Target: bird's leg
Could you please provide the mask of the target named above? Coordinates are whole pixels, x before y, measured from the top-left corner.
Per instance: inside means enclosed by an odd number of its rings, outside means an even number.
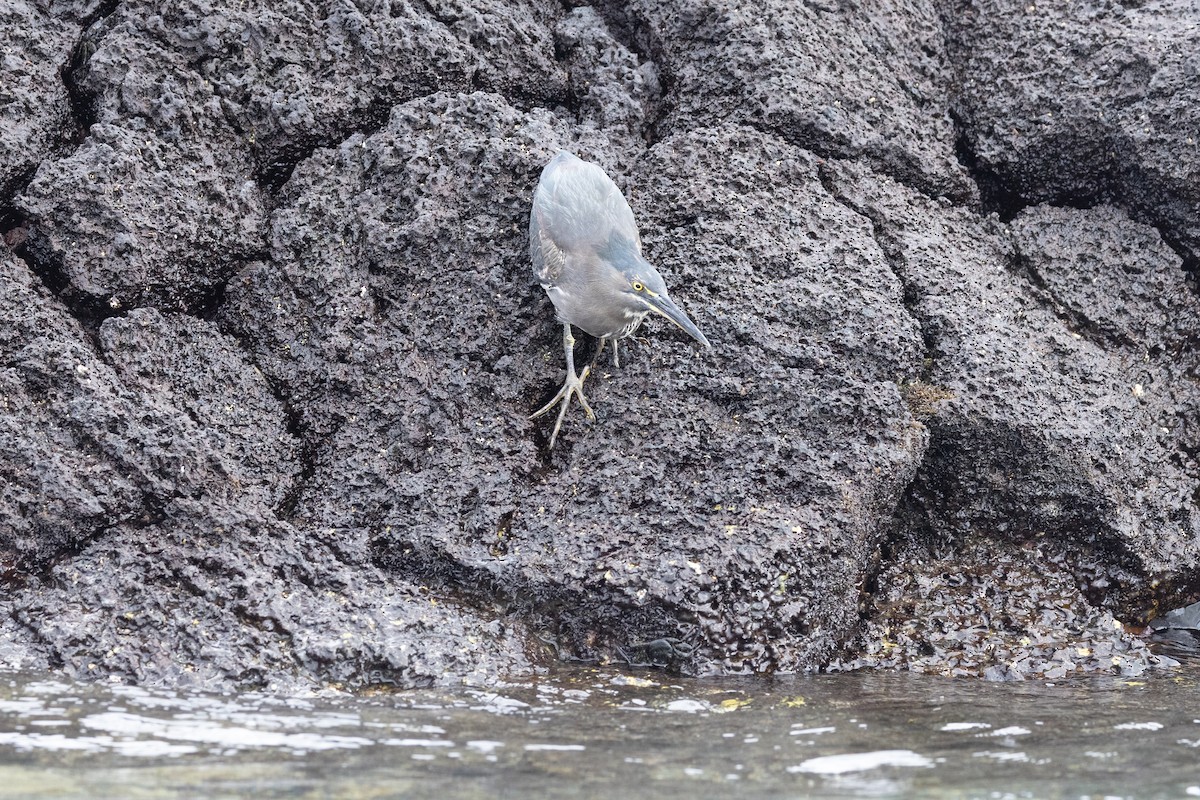
[[[618,347],[619,339],[613,339],[613,358],[614,368],[619,368],[619,354]]]
[[[561,408],[551,436],[550,446],[552,450],[571,400],[572,395],[576,395],[588,418],[594,420],[595,416],[587,402],[582,390],[584,381],[590,372],[591,366],[585,367],[581,374],[577,375],[574,366],[573,351],[575,340],[571,332],[571,325],[565,322],[563,339],[567,368],[567,374],[563,385],[553,399],[540,409],[531,415],[531,419],[539,417],[561,403]]]
[[[589,366],[589,370],[594,368],[603,352],[608,341],[608,337],[601,337],[597,348],[594,354],[591,362]],[[615,346],[615,339],[614,341],[614,348]]]

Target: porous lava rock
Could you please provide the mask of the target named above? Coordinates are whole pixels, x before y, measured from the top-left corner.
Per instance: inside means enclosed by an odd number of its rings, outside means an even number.
[[[990,200],[1010,207],[1041,203],[1075,206],[1115,202],[1139,220],[1156,226],[1184,251],[1194,270],[1200,245],[1200,83],[1197,79],[1197,54],[1200,50],[1200,13],[1189,2],[1072,4],[1064,2],[1032,3],[1015,0],[947,3],[944,9],[947,57],[957,70],[959,88],[952,107],[960,120],[969,158]]]

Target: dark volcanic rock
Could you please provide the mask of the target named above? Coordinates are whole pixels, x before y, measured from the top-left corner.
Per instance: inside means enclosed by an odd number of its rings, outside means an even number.
[[[293,163],[319,145],[339,140],[357,128],[380,125],[391,105],[435,90],[498,89],[529,103],[543,104],[564,96],[566,76],[554,59],[552,15],[536,3],[395,2],[361,10],[352,4],[333,2],[254,2],[231,5],[202,0],[191,3],[122,2],[92,33],[101,43],[86,69],[82,88],[96,98],[98,119],[141,117],[153,130],[216,136],[231,150],[256,149],[261,174],[270,181],[285,179]]]
[[[275,262],[283,266],[288,312],[267,317],[269,328],[239,328],[244,340],[261,343],[261,364],[292,389],[307,430],[321,433],[315,472],[296,509],[297,522],[371,534],[378,563],[410,579],[442,578],[453,591],[499,596],[557,636],[559,646],[583,656],[613,655],[617,646],[670,634],[703,643],[707,669],[799,668],[823,656],[852,620],[863,563],[878,539],[879,510],[894,504],[924,444],[900,397],[894,379],[914,371],[921,352],[915,328],[899,303],[899,288],[863,223],[829,200],[809,154],[738,128],[709,130],[663,142],[650,153],[630,194],[639,209],[652,197],[672,199],[642,216],[693,220],[647,246],[716,343],[711,356],[661,330],[644,346],[627,347],[622,369],[603,369],[592,389],[602,422],[590,429],[573,416],[558,451],[546,453],[543,426],[526,419],[562,372],[559,329],[530,272],[524,238],[530,184],[557,145],[569,145],[563,124],[546,115],[521,113],[493,95],[442,95],[400,106],[383,131],[316,155],[295,174],[277,217]],[[279,278],[260,268],[230,288],[231,309],[259,308],[280,294]],[[804,215],[774,206],[779,191],[803,199]],[[891,336],[873,340],[868,331],[887,318]],[[752,303],[764,313],[743,323],[739,309]],[[789,635],[797,627],[822,632],[805,641]],[[281,341],[303,341],[304,348],[282,351]]]
[[[402,3],[391,13],[367,15],[341,2],[317,10],[304,3],[239,4],[235,11],[213,3],[169,5],[125,1],[87,32],[95,50],[74,71],[74,80],[88,110],[89,138],[79,150],[60,161],[46,161],[18,201],[18,210],[32,221],[34,259],[66,274],[70,292],[118,309],[148,304],[176,310],[207,311],[230,274],[265,250],[266,210],[260,183],[272,185],[285,180],[293,164],[316,146],[338,140],[356,128],[377,126],[393,103],[442,88],[502,87],[528,102],[544,103],[565,94],[565,76],[552,58],[552,35],[536,8],[499,6],[491,12],[445,2],[424,13]]]
[[[1195,261],[1197,185],[1193,10],[1178,4],[1060,10],[1002,4],[697,3],[236,3],[10,3],[0,96],[0,446],[0,662],[165,684],[364,687],[493,680],[552,659],[625,661],[705,674],[878,666],[1011,678],[1103,670],[1133,674],[1157,663],[1124,628],[1195,596],[1200,539],[1200,366]],[[561,328],[530,271],[526,234],[531,192],[544,162],[561,147],[601,163],[626,193],[641,225],[646,254],[714,345],[707,351],[654,319],[588,378],[595,423],[573,409],[552,452],[545,420],[528,420],[562,380]]]
[[[1046,292],[1053,308],[1074,331],[1111,349],[1120,347],[1169,369],[1172,363],[1195,363],[1200,337],[1200,300],[1177,255],[1154,228],[1133,221],[1122,211],[1105,205],[1084,211],[1039,205],[1023,212],[1012,222],[1018,265],[1026,268],[1032,280]]]
[[[68,282],[65,297],[72,303],[105,311],[152,303],[167,309],[199,311],[211,305],[229,271],[261,250],[265,217],[261,194],[252,180],[250,159],[233,157],[228,163],[217,163],[226,155],[197,142],[169,143],[142,128],[97,123],[86,142],[66,159],[44,162],[17,202],[21,212],[29,217],[33,233],[27,249],[41,269],[61,273]]]
[[[628,10],[640,37],[659,63],[667,86],[667,111],[660,125],[668,132],[726,120],[754,127],[826,156],[860,158],[889,174],[928,193],[966,199],[975,191],[955,156],[955,132],[946,103],[950,79],[943,31],[933,2],[855,4],[838,2],[791,3],[786,0],[710,4],[676,0],[634,0]]]
[[[216,472],[229,486],[205,491],[208,496],[227,497],[245,504],[276,507],[291,493],[298,470],[297,441],[289,431],[286,412],[259,371],[247,364],[238,343],[214,329],[213,323],[182,315],[164,316],[151,308],[135,310],[125,317],[108,319],[100,328],[100,347],[124,387],[148,399],[170,397],[174,406],[170,413],[184,426],[195,426],[195,430],[172,435],[200,446]]]
[[[1042,289],[1064,271],[1063,254],[1099,266],[1136,241],[1152,245],[1125,254],[1121,278],[1146,274],[1171,291],[1142,290],[1135,284],[1121,297],[1123,282],[1109,281],[1102,300],[1084,311],[1096,319],[1121,319],[1127,331],[1139,320],[1159,338],[1196,323],[1176,322],[1175,311],[1196,304],[1182,289],[1180,261],[1152,231],[1117,214],[1106,227],[1094,224],[1102,212],[1074,212],[1067,227],[1061,210],[1031,210],[1010,228],[961,210],[951,210],[877,176],[859,171],[836,181],[849,202],[875,220],[880,237],[903,277],[930,349],[931,365],[923,380],[943,391],[945,398],[928,421],[933,445],[911,494],[934,529],[947,538],[982,529],[1017,536],[1048,536],[1110,551],[1114,562],[1153,574],[1185,570],[1200,557],[1200,514],[1192,494],[1200,479],[1195,459],[1180,459],[1197,403],[1196,383],[1166,389],[1183,374],[1147,360],[1145,347],[1121,347],[1088,331],[1078,332]],[[1109,268],[1095,266],[1088,277],[1102,287]],[[1070,291],[1079,303],[1088,293],[1072,285]],[[1029,272],[1049,276],[1041,281],[1031,280]]]
[[[556,29],[556,42],[568,67],[570,95],[568,101],[586,137],[589,133],[618,140],[625,138],[624,146],[632,147],[644,136],[658,109],[662,92],[656,64],[645,60],[615,37],[613,31],[594,7],[584,6],[573,10],[562,18]]]
[[[209,498],[172,500],[152,525],[116,525],[80,552],[46,572],[46,584],[70,587],[68,591],[45,592],[37,581],[5,598],[10,611],[0,623],[0,652],[13,667],[57,667],[76,677],[95,678],[118,674],[142,682],[212,689],[231,686],[266,687],[287,693],[319,681],[332,686],[412,686],[468,680],[483,684],[500,673],[527,671],[530,667],[508,625],[474,615],[420,587],[344,561],[346,554],[320,537],[304,536],[290,526]]]
[[[15,569],[38,569],[65,548],[78,545],[116,520],[140,517],[145,509],[134,470],[99,451],[96,432],[78,424],[77,415],[90,413],[89,404],[72,402],[86,380],[108,383],[112,372],[95,356],[81,327],[70,317],[63,305],[40,285],[25,264],[4,250],[0,268],[4,289],[0,296],[0,345],[4,406],[0,429],[5,458],[0,461],[0,516],[0,568],[8,575]]]
[[[207,321],[143,308],[103,323],[96,347],[60,304],[36,284],[20,261],[3,261],[5,337],[3,444],[8,455],[2,466],[0,569],[9,585],[0,632],[0,654],[14,667],[60,667],[77,676],[125,675],[140,681],[217,687],[233,683],[290,688],[298,675],[333,683],[415,685],[527,667],[505,626],[432,598],[426,590],[371,569],[364,542],[356,555],[353,537],[308,536],[276,518],[275,509],[288,502],[301,465],[285,409],[259,372],[244,361],[241,348]]]
[[[168,506],[179,497],[202,497],[270,506],[288,492],[297,468],[283,410],[260,374],[246,364],[235,344],[206,321],[181,317],[166,318],[151,308],[107,321],[101,328],[98,347],[57,301],[47,296],[20,261],[10,258],[4,262],[6,423],[5,529],[0,539],[9,566],[32,572],[46,568],[65,550],[72,550],[122,524],[152,525],[162,520]]]
[[[1172,609],[1150,622],[1151,642],[1155,647],[1156,651],[1181,660],[1193,660],[1200,659],[1200,602],[1194,602],[1186,606]]]
[[[957,68],[961,88],[956,105],[970,153],[984,179],[983,188],[997,202],[1088,204],[1104,201],[1117,203],[1144,221],[1164,228],[1165,236],[1185,249],[1194,266],[1200,247],[1200,9],[1188,2],[1143,3],[1033,4],[1019,0],[947,3],[948,54]]]
[[[11,196],[30,178],[40,162],[56,153],[73,133],[72,114],[68,90],[59,73],[70,61],[81,30],[80,21],[66,9],[56,9],[57,13],[47,13],[42,4],[26,0],[11,0],[0,7],[0,30],[4,31],[3,48],[0,52],[0,207],[7,205]]]

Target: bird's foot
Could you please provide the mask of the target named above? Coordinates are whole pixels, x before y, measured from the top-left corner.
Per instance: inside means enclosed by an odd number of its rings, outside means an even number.
[[[577,375],[570,371],[558,393],[547,404],[531,415],[529,419],[534,419],[548,412],[556,405],[562,404],[551,436],[549,448],[553,449],[564,418],[569,406],[573,395],[577,397],[589,420],[594,420],[595,416],[586,399],[583,392],[583,383],[591,369],[590,365],[583,369],[581,374]]]

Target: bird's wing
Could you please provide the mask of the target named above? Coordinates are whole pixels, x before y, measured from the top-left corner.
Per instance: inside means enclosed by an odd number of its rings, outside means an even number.
[[[632,241],[640,253],[640,239],[632,210],[617,186],[600,167],[566,154],[560,154],[544,169],[535,193],[530,224],[530,242],[534,268],[540,282],[546,285],[555,283],[569,258],[593,259],[595,253],[607,246],[615,239]]]
[[[539,282],[544,286],[550,286],[557,283],[565,265],[565,256],[563,251],[556,243],[543,226],[541,220],[543,213],[536,200],[531,213],[529,235],[533,270]]]

